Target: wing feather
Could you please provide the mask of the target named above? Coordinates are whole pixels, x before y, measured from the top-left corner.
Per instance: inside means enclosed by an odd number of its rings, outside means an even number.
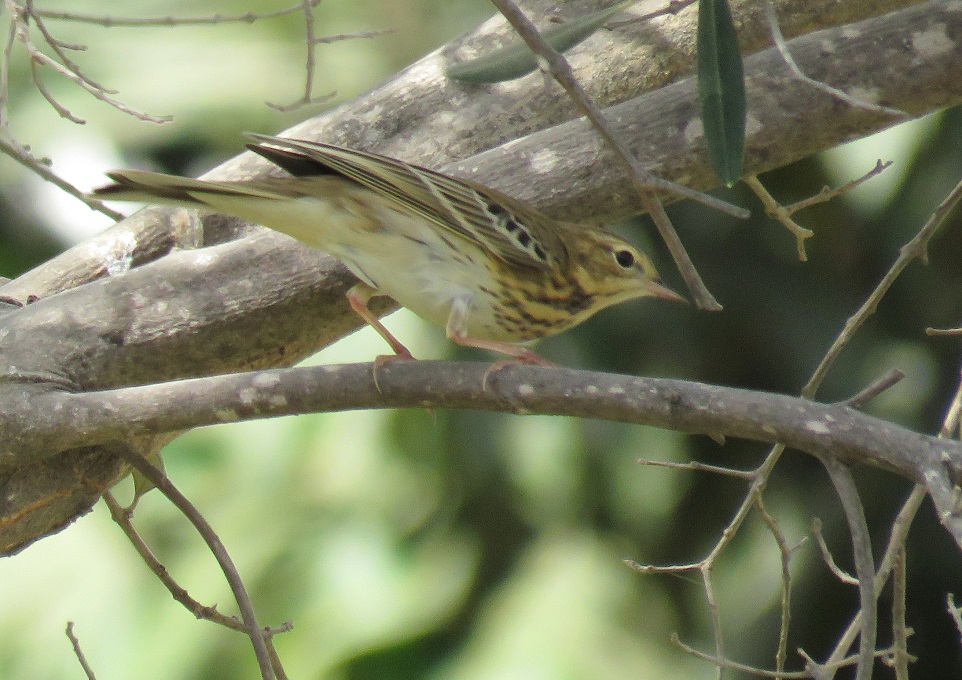
[[[406,163],[381,155],[315,142],[251,134],[256,143],[248,147],[296,175],[326,174],[332,171],[396,201],[400,205],[449,232],[475,243],[505,262],[526,267],[547,268],[568,263],[568,253],[563,241],[555,231],[544,226],[549,220],[544,215],[499,192],[466,180],[448,176],[426,168]]]

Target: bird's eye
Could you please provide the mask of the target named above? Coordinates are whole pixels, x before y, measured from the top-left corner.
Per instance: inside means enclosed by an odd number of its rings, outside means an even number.
[[[621,267],[626,269],[632,267],[635,263],[635,256],[628,250],[622,249],[615,252],[615,260]]]

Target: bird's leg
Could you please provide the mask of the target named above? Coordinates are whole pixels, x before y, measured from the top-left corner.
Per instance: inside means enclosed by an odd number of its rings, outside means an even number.
[[[373,380],[378,393],[381,393],[378,377],[378,369],[387,363],[396,360],[414,360],[413,355],[380,321],[371,311],[367,304],[372,297],[378,294],[377,290],[366,283],[360,282],[354,286],[347,292],[346,296],[351,308],[387,342],[396,353],[392,355],[379,355],[375,358],[372,373]]]
[[[387,355],[380,355],[374,362],[379,365],[395,359],[415,359],[411,353],[380,321],[371,311],[367,304],[371,298],[378,294],[377,290],[365,283],[361,282],[352,287],[346,294],[347,299],[352,309],[386,341],[395,352],[395,356]]]
[[[490,375],[510,365],[521,364],[551,366],[555,365],[530,349],[505,342],[475,338],[470,337],[466,334],[467,318],[470,308],[470,300],[463,297],[457,299],[452,307],[446,327],[446,336],[458,345],[487,350],[507,355],[511,358],[504,358],[494,361],[485,373],[482,382],[483,389],[487,390],[487,383]]]

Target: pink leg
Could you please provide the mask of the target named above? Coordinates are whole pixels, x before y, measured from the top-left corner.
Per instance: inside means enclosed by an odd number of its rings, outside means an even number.
[[[507,355],[511,358],[495,360],[485,373],[482,380],[482,387],[486,390],[489,377],[494,373],[499,371],[506,367],[516,363],[550,366],[554,365],[530,349],[504,342],[469,337],[466,332],[467,320],[471,310],[471,299],[463,297],[456,300],[453,304],[446,328],[447,335],[451,340],[459,345],[487,350]]]
[[[542,365],[550,366],[554,365],[530,349],[503,342],[471,338],[461,333],[455,332],[450,335],[450,339],[457,344],[464,346],[487,350],[503,354],[510,355],[511,359],[502,359],[495,362],[507,365],[515,363]]]
[[[451,339],[459,345],[484,349],[509,355],[509,357],[495,360],[485,372],[482,378],[482,387],[485,392],[488,388],[488,382],[491,376],[509,366],[519,364],[550,366],[556,365],[527,348],[521,347],[507,343],[470,338],[460,334],[456,333],[451,335]]]
[[[396,356],[378,356],[375,362],[380,365],[394,359],[415,359],[410,351],[398,340],[390,332],[370,310],[366,303],[378,292],[365,283],[358,283],[347,292],[346,297],[352,309],[368,324],[375,329],[378,333],[391,347],[394,351]]]

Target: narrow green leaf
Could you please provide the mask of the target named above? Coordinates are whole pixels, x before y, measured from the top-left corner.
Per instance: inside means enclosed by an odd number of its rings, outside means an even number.
[[[154,484],[140,473],[137,469],[133,469],[131,473],[134,484],[134,498],[132,502],[131,507],[135,506],[143,496],[154,488]],[[164,462],[159,451],[145,457],[149,462],[160,470],[164,471]]]
[[[742,171],[745,137],[746,103],[743,69],[734,23],[727,0],[699,0],[698,39],[698,81],[704,131],[715,172],[721,181],[730,187],[738,181]]]
[[[449,78],[473,84],[501,82],[521,77],[535,70],[537,66],[536,57],[520,37],[517,37],[508,44],[483,56],[447,67],[444,71]],[[623,10],[630,2],[623,2],[613,7],[588,14],[551,27],[540,32],[545,42],[561,53],[578,44],[595,32],[608,18]]]

